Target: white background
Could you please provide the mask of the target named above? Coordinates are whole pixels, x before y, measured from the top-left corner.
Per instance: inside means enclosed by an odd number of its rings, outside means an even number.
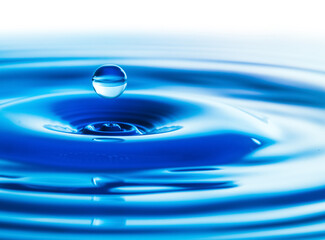
[[[308,37],[325,37],[325,1],[319,0],[275,0],[271,1],[255,0],[235,0],[215,1],[203,0],[195,1],[173,0],[156,1],[152,0],[118,0],[114,1],[96,0],[58,0],[54,1],[30,0],[22,1],[12,0],[0,1],[0,34],[5,35],[20,33],[26,34],[37,33],[78,33],[93,32],[116,33],[152,33],[167,34],[171,33],[184,34],[229,34],[252,35],[264,35],[275,34],[294,35]]]

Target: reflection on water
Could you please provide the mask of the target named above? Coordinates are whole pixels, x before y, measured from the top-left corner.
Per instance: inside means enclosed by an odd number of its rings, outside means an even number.
[[[86,44],[54,43],[49,41],[44,47],[26,44],[23,49],[19,44],[2,43],[0,70],[1,85],[0,140],[0,236],[5,239],[84,239],[129,238],[150,239],[171,238],[200,239],[204,238],[221,239],[316,239],[325,237],[324,176],[323,170],[324,146],[324,71],[306,55],[305,63],[294,56],[290,46],[282,51],[261,42],[253,48],[239,48],[240,44],[218,41],[203,48],[200,44],[161,40],[153,47],[149,40],[142,46],[112,39],[102,42],[98,38],[96,48]],[[101,65],[112,62],[121,66],[128,74],[128,89],[118,99],[103,99],[92,90],[90,82],[93,72]],[[116,134],[118,127],[129,134]]]

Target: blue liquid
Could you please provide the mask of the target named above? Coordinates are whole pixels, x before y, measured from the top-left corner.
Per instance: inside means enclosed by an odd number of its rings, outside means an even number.
[[[116,43],[102,44],[95,49],[87,49],[88,42],[78,47],[67,45],[59,52],[60,45],[45,49],[28,51],[14,50],[2,51],[1,71],[0,136],[0,238],[7,239],[174,239],[176,235],[180,239],[321,239],[325,238],[324,225],[324,142],[323,130],[324,102],[322,86],[323,70],[313,68],[299,65],[289,55],[287,64],[283,64],[284,51],[276,58],[274,51],[268,59],[267,48],[259,45],[261,52],[242,52],[228,42],[216,55],[211,56],[215,47],[200,51],[194,45],[184,49],[183,43],[167,42],[161,48],[142,48],[121,43],[121,51]],[[89,85],[89,77],[97,66],[108,61],[122,65],[132,78],[123,97],[108,100],[97,96]],[[263,59],[255,63],[251,58],[255,54],[262,54]],[[166,56],[166,46],[172,47],[172,54]],[[226,49],[234,49],[229,55],[223,54]]]
[[[121,95],[124,91],[126,87],[127,83],[127,76],[123,69],[118,66],[114,65],[104,65],[97,69],[94,74],[92,80],[92,84],[97,94],[105,98],[115,98]]]
[[[92,123],[88,125],[84,128],[82,129],[82,133],[87,134],[95,135],[114,136],[129,136],[133,135],[144,134],[135,126],[130,124],[122,123],[116,123],[108,122],[110,123],[104,122],[100,122],[98,123]]]

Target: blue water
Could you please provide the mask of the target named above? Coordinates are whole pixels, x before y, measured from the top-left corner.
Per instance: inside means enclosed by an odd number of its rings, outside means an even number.
[[[135,38],[128,43],[124,37],[100,37],[89,39],[34,39],[23,42],[2,40],[0,47],[0,95],[0,239],[255,239],[325,239],[324,108],[324,70],[314,55],[306,53],[299,59],[295,47],[276,43],[229,41],[192,42],[188,40]],[[94,71],[103,64],[119,64],[128,75],[128,87],[122,95],[114,99],[99,97],[92,88],[91,82]]]

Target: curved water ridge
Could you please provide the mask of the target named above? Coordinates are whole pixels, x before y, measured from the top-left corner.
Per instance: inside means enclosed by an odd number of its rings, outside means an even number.
[[[215,239],[311,239],[324,238],[324,176],[322,168],[324,156],[323,116],[324,89],[319,79],[324,79],[324,73],[320,71],[268,64],[215,60],[167,59],[115,58],[114,63],[123,66],[129,77],[128,88],[124,94],[117,99],[109,100],[98,97],[91,89],[91,74],[96,67],[112,60],[108,58],[96,57],[72,58],[65,57],[50,59],[18,59],[9,61],[3,60],[1,79],[13,79],[18,76],[21,83],[27,86],[2,100],[0,116],[0,156],[1,160],[0,185],[0,236],[10,239],[84,239],[113,237],[124,238],[137,237],[143,239],[171,238],[176,235],[186,239],[210,238]],[[128,134],[107,134],[95,126],[107,122],[121,125]],[[1,92],[12,88],[14,80],[3,85]]]
[[[127,95],[123,98],[110,101],[100,99],[92,93],[65,94],[42,96],[11,103],[2,107],[2,127],[1,132],[11,131],[11,135],[4,134],[3,144],[1,153],[3,158],[16,161],[35,162],[44,165],[56,165],[64,167],[95,169],[136,169],[158,167],[171,167],[200,166],[225,163],[238,161],[245,156],[268,142],[268,127],[266,123],[236,108],[221,104],[214,99],[207,99],[203,101],[193,100],[192,95],[175,98],[153,95],[153,90],[150,95],[137,93]],[[102,131],[96,128],[106,122],[118,122],[126,131]],[[20,151],[11,151],[18,143]],[[98,143],[98,135],[102,136],[102,143]],[[42,147],[46,141],[45,152]],[[28,144],[24,141],[29,138]],[[106,136],[108,140],[104,141]]]

